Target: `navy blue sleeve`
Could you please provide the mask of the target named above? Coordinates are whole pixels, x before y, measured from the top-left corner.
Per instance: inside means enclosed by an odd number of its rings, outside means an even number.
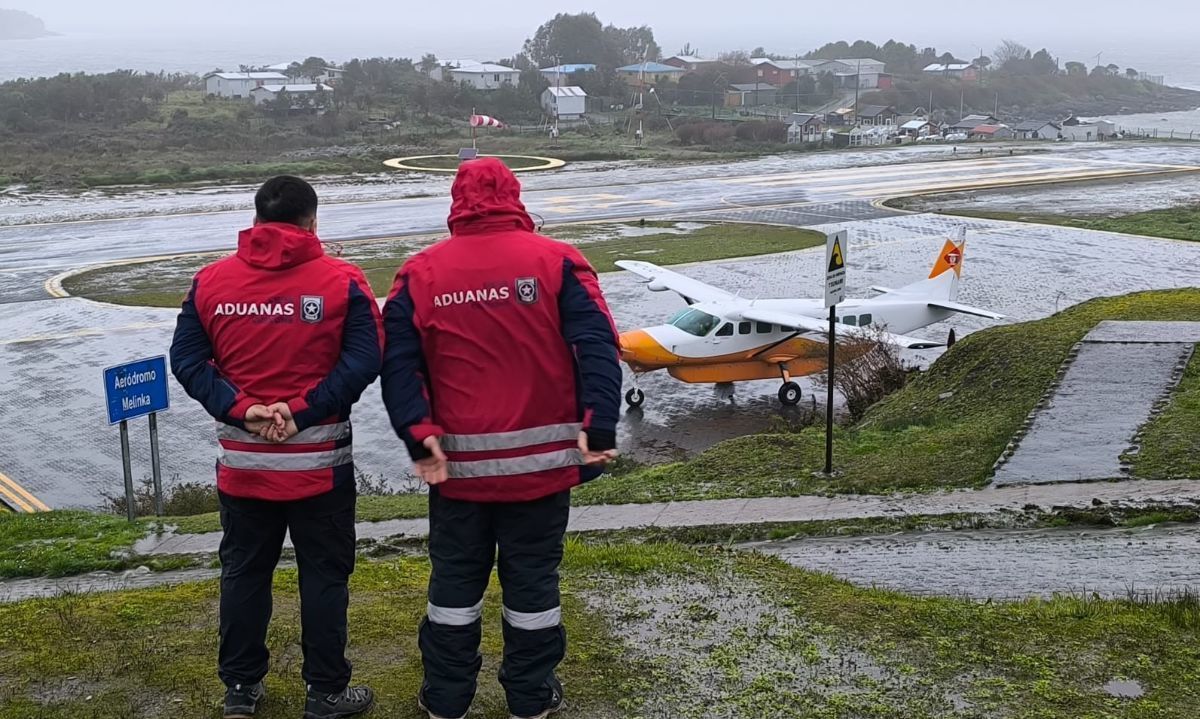
[[[209,414],[219,421],[243,428],[244,406],[241,418],[230,417],[230,413],[236,405],[245,404],[245,398],[231,381],[223,375],[215,364],[212,343],[202,323],[195,304],[199,283],[197,278],[183,303],[177,322],[169,354],[173,374],[190,397],[200,402]]]
[[[412,458],[419,461],[432,455],[422,443],[430,436],[439,436],[442,432],[433,422],[426,381],[427,371],[420,336],[413,319],[414,311],[411,295],[402,273],[384,309],[385,346],[382,374],[382,389],[384,402],[394,431],[405,444]]]
[[[381,345],[378,318],[378,309],[372,293],[365,292],[358,282],[352,279],[349,285],[349,302],[345,321],[342,330],[342,344],[339,359],[330,374],[302,398],[307,406],[299,410],[293,409],[296,426],[300,431],[333,416],[347,418],[354,403],[358,401],[365,389],[378,377],[381,363]]]
[[[591,451],[602,451],[616,448],[615,430],[619,415],[622,375],[620,367],[618,342],[614,325],[603,299],[595,273],[581,257],[574,260],[569,257],[563,260],[563,287],[558,299],[562,335],[573,350],[581,384],[581,395],[585,412],[585,425]]]

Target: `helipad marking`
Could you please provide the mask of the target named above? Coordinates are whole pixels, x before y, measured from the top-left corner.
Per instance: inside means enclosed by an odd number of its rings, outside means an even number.
[[[979,179],[973,182],[960,180],[934,184],[922,183],[894,183],[890,185],[854,190],[849,188],[844,194],[855,197],[876,197],[882,193],[893,195],[915,192],[943,191],[948,192],[973,190],[1001,186],[1011,186],[1023,181],[1039,184],[1119,177],[1155,174],[1154,171],[1132,172],[1122,169],[1096,170],[1074,173],[1063,173],[1056,171],[1046,171],[1038,173],[1027,173],[1011,176],[993,175]]]
[[[25,513],[49,512],[51,508],[27,490],[4,474],[0,472],[0,493],[8,504]]]

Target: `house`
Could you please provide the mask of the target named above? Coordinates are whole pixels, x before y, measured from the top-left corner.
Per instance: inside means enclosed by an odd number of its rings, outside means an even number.
[[[683,68],[658,62],[649,61],[617,68],[616,72],[631,86],[638,86],[644,84],[653,84],[668,81],[676,81],[687,72]]]
[[[832,74],[837,78],[839,87],[848,88],[872,89],[880,87],[881,79],[885,74],[886,63],[872,58],[845,58],[833,60],[816,61],[812,71],[818,74],[828,72]]]
[[[892,106],[884,106],[866,105],[860,107],[857,112],[858,125],[863,126],[895,126],[898,115],[897,111]]]
[[[1031,139],[1057,139],[1061,134],[1061,126],[1056,123],[1048,121],[1024,121],[1013,127],[1014,131],[1020,139],[1030,140]]]
[[[563,64],[538,70],[549,82],[554,83],[560,80],[568,79],[576,73],[587,72],[593,72],[597,70],[597,65],[588,63],[575,63],[571,64]]]
[[[750,60],[753,67],[753,81],[772,84],[778,87],[784,87],[803,75],[812,73],[812,66],[809,62],[801,60],[775,60],[768,58],[754,58]]]
[[[740,83],[730,85],[725,94],[725,107],[745,107],[775,104],[778,88],[773,85],[765,83]]]
[[[1065,139],[1075,141],[1097,141],[1115,137],[1118,131],[1114,122],[1103,120],[1087,120],[1073,116],[1064,120],[1061,126],[1061,136]]]
[[[503,65],[466,60],[461,60],[451,63],[443,68],[442,77],[458,84],[465,83],[479,90],[495,90],[507,85],[518,86],[520,79],[520,71]]]
[[[261,105],[278,100],[281,92],[290,99],[292,109],[310,109],[314,111],[319,111],[324,109],[319,97],[324,93],[332,93],[334,88],[323,84],[274,84],[258,86],[251,91],[250,96],[255,105]]]
[[[700,57],[695,55],[675,55],[663,60],[664,64],[680,68],[688,72],[693,72],[702,69],[707,66],[718,64],[718,60]]]
[[[314,77],[308,77],[298,73],[294,67],[298,63],[288,62],[282,62],[263,68],[263,71],[276,72],[287,76],[289,80],[306,80],[310,83],[334,84],[342,78],[345,73],[344,69],[334,66],[326,66]]]
[[[578,119],[585,114],[587,94],[580,88],[576,86],[567,86],[561,87],[556,86],[547,88],[542,94],[541,99],[542,106],[548,115],[559,119],[570,120]]]
[[[1011,139],[1014,137],[1014,132],[1009,126],[1002,124],[984,124],[976,127],[968,132],[968,139],[992,140]]]
[[[927,120],[922,118],[917,118],[905,122],[899,126],[900,134],[913,138],[925,137],[936,134],[936,126]]]
[[[827,115],[826,119],[829,125],[840,126],[845,126],[853,124],[855,117],[855,112],[853,108],[838,108]]]
[[[976,66],[970,63],[951,63],[947,64],[935,63],[926,66],[922,72],[927,75],[932,76],[939,76],[971,82],[977,81],[979,76],[978,69]]]
[[[948,127],[948,132],[952,134],[968,133],[972,130],[981,125],[992,125],[999,124],[999,119],[989,115],[970,114]]]
[[[824,121],[820,115],[809,113],[793,113],[790,118],[790,124],[788,130],[788,143],[815,142],[823,140],[824,128]]]
[[[289,78],[282,73],[270,71],[271,72],[214,72],[205,76],[206,93],[211,96],[238,99],[249,98],[251,91],[257,87],[268,84],[278,85],[287,83]]]

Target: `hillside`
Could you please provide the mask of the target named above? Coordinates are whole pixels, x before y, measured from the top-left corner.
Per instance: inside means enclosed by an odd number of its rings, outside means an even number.
[[[23,39],[32,39],[52,35],[47,30],[43,21],[39,18],[23,11],[17,10],[0,8],[0,40]]]

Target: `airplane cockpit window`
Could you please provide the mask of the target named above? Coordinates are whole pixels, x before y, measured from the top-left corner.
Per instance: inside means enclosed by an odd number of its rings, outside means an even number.
[[[669,324],[695,336],[706,336],[720,323],[719,318],[699,310],[687,308],[680,311],[672,317]]]
[[[719,336],[732,336],[734,332],[734,327],[732,323],[725,323],[717,330],[716,335]]]

